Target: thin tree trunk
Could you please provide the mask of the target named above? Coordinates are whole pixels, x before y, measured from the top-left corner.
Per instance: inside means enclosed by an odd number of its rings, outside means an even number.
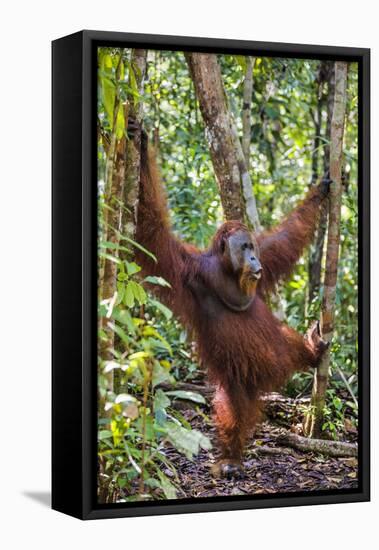
[[[119,92],[119,84],[122,55],[121,52],[116,73],[116,88],[113,115],[113,121],[109,147],[107,152],[105,192],[104,202],[107,207],[103,212],[103,225],[102,240],[117,246],[119,242],[119,233],[121,229],[121,204],[123,192],[125,172],[126,136],[117,140],[116,131],[116,122],[120,109],[124,111],[124,107],[121,103]],[[112,248],[104,250],[116,260],[116,262],[109,258],[102,259],[100,263],[98,286],[99,300],[107,305],[107,313],[99,321],[99,326],[102,330],[102,336],[99,340],[99,356],[105,362],[113,359],[112,351],[114,347],[114,333],[109,324],[109,318],[116,296],[117,262],[118,250]],[[113,371],[109,371],[106,376],[108,390],[113,390]],[[100,396],[99,413],[104,416],[105,396]]]
[[[329,62],[322,62],[319,72],[318,85],[318,102],[317,113],[315,119],[315,133],[314,148],[312,158],[312,179],[311,183],[315,184],[319,177],[319,156],[321,141],[320,137],[322,127],[321,120],[323,103],[326,103],[327,111],[327,118],[325,131],[324,135],[326,140],[330,140],[330,133],[333,110],[334,98],[334,65]],[[321,207],[320,217],[316,235],[309,256],[308,271],[309,275],[308,296],[309,305],[319,293],[321,283],[322,261],[326,231],[328,214],[328,204],[325,200]],[[328,142],[325,143],[323,169],[325,175],[330,171],[329,162],[330,158],[330,147]],[[323,91],[326,82],[328,86],[326,95]]]
[[[123,201],[124,205],[123,212],[123,221],[122,225],[124,234],[131,238],[135,235],[136,219],[138,204],[139,176],[140,172],[140,140],[141,138],[140,131],[136,131],[136,135],[135,144],[128,140],[127,147],[127,161]],[[137,89],[139,94],[142,95],[146,72],[147,50],[143,49],[133,49],[131,56],[131,66],[134,72]],[[128,116],[134,117],[141,125],[142,121],[142,102],[130,94],[128,98]]]
[[[123,235],[133,239],[135,235],[137,215],[139,190],[140,168],[140,148],[141,132],[137,129],[135,141],[127,140],[126,147],[126,160],[124,178],[124,183],[122,191],[121,216],[121,230]],[[147,50],[143,49],[133,49],[131,53],[130,71],[133,71],[134,80],[139,96],[142,96],[145,76],[146,72]],[[132,117],[142,125],[142,101],[137,97],[130,93],[125,108],[125,126],[127,127],[128,118]],[[120,384],[121,376],[120,371],[112,371],[114,373],[114,389],[117,393],[120,389]],[[121,250],[119,255],[122,260],[131,260],[128,254]],[[116,277],[113,284],[117,285]]]
[[[118,90],[116,88],[113,129],[108,150],[105,201],[107,207],[104,211],[104,240],[117,246],[106,251],[116,259],[116,261],[106,258],[99,279],[99,289],[100,299],[107,304],[107,314],[101,318],[102,337],[99,341],[99,353],[102,361],[111,361],[114,357],[112,351],[114,347],[114,332],[110,324],[111,311],[116,301],[117,284],[117,260],[121,255],[116,247],[120,244],[120,234],[134,236],[138,192],[139,174],[139,153],[125,135],[120,139],[116,139],[116,121],[119,109],[122,109],[125,120],[125,129],[127,125],[127,120],[130,113],[140,119],[141,115],[141,108],[132,97],[125,104],[121,105]],[[132,50],[131,65],[134,71],[137,86],[142,86],[146,65],[146,50]],[[114,390],[114,370],[106,374],[108,390]],[[119,78],[119,71],[116,71],[116,84]]]
[[[342,167],[344,123],[346,103],[347,66],[346,62],[335,62],[335,88],[333,114],[331,124],[330,161],[330,175],[332,182],[330,186],[329,201],[329,215],[327,248],[323,298],[321,316],[321,327],[323,336],[326,341],[331,342],[334,328],[335,304],[340,238],[340,230],[342,187],[341,171]],[[312,421],[309,434],[316,438],[321,435],[324,418],[324,411],[328,382],[330,362],[330,346],[325,353],[321,362],[315,373],[311,402],[312,416]]]
[[[251,111],[252,103],[253,81],[253,71],[255,63],[255,58],[250,57],[246,57],[246,71],[243,88],[243,96],[242,119],[242,147],[246,164],[246,169],[250,170],[250,155],[251,133]]]
[[[259,231],[260,227],[258,215],[250,177],[248,172],[244,155],[235,124],[230,113],[223,85],[220,67],[215,54],[187,53],[186,56],[204,122],[215,174],[219,185],[221,201],[226,219],[232,220],[247,221],[255,231]],[[245,208],[247,219],[245,220]]]

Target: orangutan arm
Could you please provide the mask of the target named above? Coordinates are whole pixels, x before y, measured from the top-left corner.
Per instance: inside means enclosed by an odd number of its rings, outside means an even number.
[[[178,315],[183,311],[184,303],[189,307],[192,295],[186,285],[186,281],[194,268],[197,251],[194,247],[181,242],[171,231],[166,198],[160,179],[154,152],[148,145],[146,133],[143,132],[141,140],[141,155],[140,184],[136,234],[136,241],[156,257],[157,262],[140,250],[136,249],[136,261],[142,268],[143,275],[158,276],[162,277],[169,283],[171,287],[154,285],[154,293]]]
[[[291,273],[295,264],[301,256],[304,250],[312,241],[317,225],[321,203],[327,195],[330,181],[326,178],[318,186],[311,189],[306,197],[287,217],[281,224],[269,231],[264,232],[257,237],[260,250],[260,259],[263,269],[262,278],[260,282],[260,289],[263,294],[267,294],[274,290],[277,282],[282,279],[286,279]]]

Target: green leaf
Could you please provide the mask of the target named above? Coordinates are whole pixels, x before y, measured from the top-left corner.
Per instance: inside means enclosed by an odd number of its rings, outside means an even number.
[[[126,266],[128,275],[130,276],[141,271],[141,267],[134,262],[129,262],[125,261]]]
[[[112,437],[112,431],[108,430],[100,430],[98,433],[98,439],[100,440],[104,440]]]
[[[126,273],[122,272],[120,272],[119,274],[118,272],[117,278],[119,282],[123,282],[127,280],[128,280],[128,275]]]
[[[124,247],[117,243],[109,241],[101,241],[99,245],[100,248],[128,251],[128,249]]]
[[[188,430],[173,423],[167,423],[167,427],[166,430],[168,437],[173,445],[189,459],[192,459],[195,454],[196,456],[201,448],[208,450],[212,448],[210,440],[200,432],[196,430]]]
[[[246,57],[241,55],[236,55],[234,56],[237,62],[242,69],[245,74],[246,72],[247,65],[246,62]]]
[[[104,363],[104,365],[103,369],[104,373],[108,373],[116,369],[121,369],[125,366],[124,365],[118,362],[114,361],[108,361]]]
[[[124,309],[116,308],[114,308],[112,312],[112,318],[119,322],[121,324],[126,326],[130,334],[135,334],[136,330],[136,329],[131,316],[128,310]]]
[[[160,389],[158,389],[155,394],[154,399],[154,410],[165,409],[170,405],[170,399],[169,399],[164,391]]]
[[[265,107],[265,111],[268,117],[272,119],[276,119],[279,118],[279,111],[270,106],[266,105]]]
[[[145,304],[147,300],[147,296],[145,291],[141,285],[134,281],[129,281],[128,286],[131,290],[134,296],[134,297],[139,303],[141,305]]]
[[[107,77],[102,77],[101,80],[102,99],[111,129],[113,129],[114,106],[115,102],[116,92],[115,84]]]
[[[121,264],[122,263],[120,259],[117,257],[107,253],[101,252],[99,252],[99,256],[109,260],[117,264]]]
[[[161,483],[160,484],[166,498],[169,499],[176,499],[177,497],[177,493],[175,487],[163,473],[161,470],[157,470],[157,473]]]
[[[123,301],[125,289],[125,285],[122,283],[118,281],[117,282],[117,296],[116,305],[118,305],[122,303]]]
[[[157,276],[147,276],[146,278],[145,276],[144,282],[145,282],[162,286],[163,287],[171,287],[170,283],[167,282],[164,278]]]
[[[118,485],[120,488],[124,488],[127,483],[127,478],[119,477],[118,477],[117,481]]]
[[[154,365],[153,369],[152,384],[153,388],[161,383],[166,382],[172,382],[172,377],[168,371],[168,370],[164,368],[157,361]]]
[[[156,262],[157,262],[155,255],[150,252],[141,245],[135,241],[128,237],[124,235],[122,235],[121,237],[120,235],[120,240],[124,240],[128,242],[137,248],[142,251],[148,256]]]
[[[205,399],[201,394],[194,392],[190,391],[178,390],[171,390],[166,392],[166,395],[168,395],[182,399],[189,400],[197,403],[206,404],[206,400]]]
[[[154,299],[150,299],[150,303],[163,313],[167,320],[169,320],[171,319],[173,315],[172,311],[160,302],[159,301]]]
[[[119,141],[124,136],[125,128],[125,119],[123,107],[124,106],[120,105],[118,111],[116,121],[116,127],[115,129],[116,133],[116,137]]]
[[[118,395],[117,394],[115,401],[116,404],[121,403],[137,403],[138,401],[135,397],[129,394],[123,393]]]
[[[144,481],[145,485],[154,489],[155,488],[161,488],[161,483],[157,480],[153,478],[149,478]]]
[[[135,296],[133,291],[133,287],[131,285],[131,281],[126,285],[124,297],[124,302],[127,307],[131,308],[134,306]]]
[[[113,65],[112,60],[112,58],[110,54],[105,54],[103,58],[103,68],[106,69],[112,69]]]
[[[130,339],[123,329],[115,324],[114,323],[112,327],[114,331],[119,337],[126,345],[127,347],[130,343]]]

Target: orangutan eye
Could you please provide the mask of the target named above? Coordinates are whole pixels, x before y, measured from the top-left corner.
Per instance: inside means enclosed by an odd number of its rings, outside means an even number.
[[[243,251],[247,249],[248,246],[245,242],[241,247],[241,248]]]

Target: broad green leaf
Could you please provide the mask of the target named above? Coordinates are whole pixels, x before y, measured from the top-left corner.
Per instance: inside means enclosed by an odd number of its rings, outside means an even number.
[[[117,295],[116,306],[122,303],[123,303],[124,294],[125,290],[125,284],[118,281],[117,282]]]
[[[124,488],[127,483],[127,478],[123,477],[118,477],[117,481],[118,485],[120,488]]]
[[[116,137],[119,141],[124,136],[125,130],[125,119],[123,107],[124,106],[120,105],[118,111],[116,121]]]
[[[200,432],[196,430],[188,430],[174,423],[167,423],[166,428],[168,437],[174,446],[181,452],[187,456],[187,458],[192,459],[195,454],[196,456],[201,448],[208,450],[212,447],[210,440]]]
[[[167,282],[164,278],[157,276],[147,276],[146,278],[145,276],[144,282],[145,282],[162,286],[163,287],[171,287],[170,283]]]
[[[176,499],[177,497],[177,493],[175,487],[163,473],[161,470],[157,470],[157,473],[161,483],[160,484],[166,498],[169,499]]]
[[[133,322],[133,320],[128,310],[124,309],[116,308],[114,308],[112,312],[112,318],[119,322],[121,324],[127,327],[129,334],[135,334],[136,330],[136,328]]]
[[[98,436],[99,440],[102,440],[107,439],[112,437],[112,431],[108,430],[101,430],[98,432]]]
[[[125,261],[125,263],[128,275],[130,276],[141,271],[141,267],[134,262],[129,262]]]
[[[168,395],[182,399],[189,400],[198,403],[205,404],[206,402],[205,398],[200,394],[195,392],[190,391],[178,390],[171,390],[166,392],[166,395]]]
[[[141,305],[145,304],[147,300],[147,296],[145,291],[141,285],[134,281],[129,281],[127,286],[132,289],[131,290],[135,298],[139,303]]]
[[[113,128],[114,108],[116,93],[115,85],[109,78],[103,77],[101,78],[102,90],[102,98],[103,102],[107,115],[110,126],[112,130]]]
[[[170,400],[167,396],[165,392],[162,391],[164,390],[158,389],[155,394],[154,399],[154,410],[164,409],[168,407],[170,404]]]
[[[163,368],[157,361],[154,365],[153,370],[152,382],[153,388],[158,385],[164,382],[172,382],[173,380],[172,376],[170,374],[167,369]]]
[[[124,393],[117,395],[115,399],[115,403],[121,403],[132,402],[136,403],[138,402],[136,398],[129,394]]]
[[[112,371],[113,370],[121,368],[121,369],[125,366],[115,361],[108,361],[104,363],[104,367],[103,368],[104,373],[108,373]]]
[[[131,283],[131,281],[129,281],[127,285],[126,285],[124,297],[124,302],[127,307],[132,308],[134,305],[135,297]]]
[[[112,69],[113,65],[112,58],[110,54],[105,54],[103,60],[103,67],[106,69]]]
[[[168,320],[170,320],[172,318],[173,314],[171,310],[167,307],[157,300],[153,299],[150,299],[150,303],[160,310],[166,318]]]

